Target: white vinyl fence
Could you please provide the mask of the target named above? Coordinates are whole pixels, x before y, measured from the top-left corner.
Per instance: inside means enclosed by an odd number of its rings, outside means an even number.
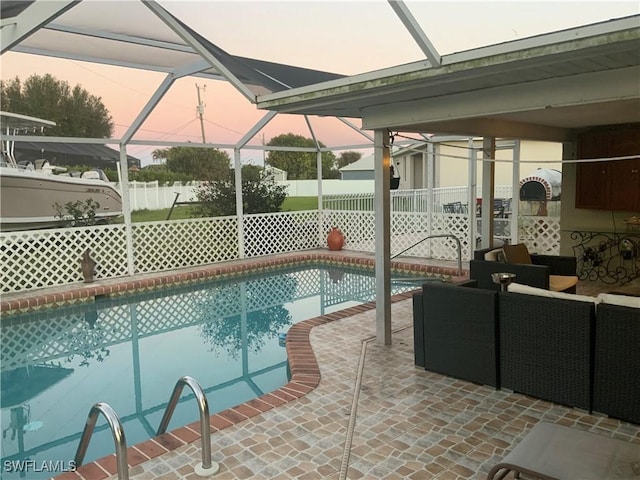
[[[184,184],[180,182],[175,182],[171,185],[166,184],[162,185],[157,181],[151,182],[141,182],[133,181],[129,183],[129,191],[131,207],[131,211],[140,210],[156,210],[170,208],[178,196],[177,201],[181,202],[197,200],[196,195],[196,191],[201,182],[188,182]],[[120,191],[120,184],[115,184],[116,188]]]
[[[161,184],[157,181],[147,182],[130,181],[129,186],[129,192],[132,211],[139,210],[156,210],[170,208],[178,195],[177,202],[197,201],[196,192],[201,182],[175,182],[171,184]],[[350,192],[356,195],[363,195],[373,197],[374,186],[373,181],[363,180],[322,180],[322,190],[324,195],[341,195],[346,192]],[[304,196],[318,196],[318,180],[297,180],[295,181],[278,181],[277,184],[287,186],[287,195],[291,197]],[[120,185],[116,183],[115,187],[120,191]]]

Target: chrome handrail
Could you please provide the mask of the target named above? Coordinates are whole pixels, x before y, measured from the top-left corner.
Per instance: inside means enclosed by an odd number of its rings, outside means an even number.
[[[219,466],[212,463],[211,450],[209,415],[208,401],[204,392],[196,380],[189,376],[183,376],[177,381],[157,432],[157,436],[165,433],[171,418],[174,412],[181,393],[185,385],[189,386],[197,400],[200,416],[200,428],[202,448],[202,467],[205,471],[216,470],[208,474],[217,473]]]
[[[97,419],[99,413],[103,414],[108,423],[114,438],[118,478],[121,480],[128,480],[129,476],[127,460],[127,449],[125,436],[121,421],[114,410],[107,403],[96,403],[90,410],[78,447],[75,457],[75,465],[78,466],[82,465]]]
[[[423,238],[409,247],[405,249],[398,253],[394,254],[391,258],[392,259],[402,254],[426,240],[434,238],[454,238],[457,244],[458,268],[458,275],[462,277],[462,248],[460,239],[456,236],[452,234],[437,234],[435,235],[429,235]]]

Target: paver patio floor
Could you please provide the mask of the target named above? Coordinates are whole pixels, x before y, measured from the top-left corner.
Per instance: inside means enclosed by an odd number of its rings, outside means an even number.
[[[543,421],[559,423],[640,443],[640,426],[557,405],[504,390],[500,391],[433,373],[414,366],[411,320],[412,300],[403,300],[392,305],[394,335],[391,347],[375,343],[374,309],[350,317],[314,327],[311,332],[311,343],[321,371],[320,385],[306,396],[212,434],[213,460],[220,464],[220,472],[211,478],[235,479],[480,479],[537,423]],[[197,479],[192,468],[201,460],[198,441],[133,467],[130,473],[133,480]]]

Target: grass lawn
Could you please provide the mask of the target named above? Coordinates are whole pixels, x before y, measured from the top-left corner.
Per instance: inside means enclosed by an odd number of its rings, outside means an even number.
[[[309,197],[287,197],[284,202],[281,209],[283,211],[290,211],[313,210],[318,210],[318,197],[311,196]]]
[[[282,211],[291,211],[314,210],[318,208],[318,197],[287,197],[282,206]],[[167,219],[170,208],[157,210],[136,210],[132,212],[132,222],[140,222],[163,221]],[[188,206],[176,206],[173,210],[170,220],[175,220],[192,218],[190,214],[192,208]],[[119,217],[115,223],[124,223],[123,217]]]

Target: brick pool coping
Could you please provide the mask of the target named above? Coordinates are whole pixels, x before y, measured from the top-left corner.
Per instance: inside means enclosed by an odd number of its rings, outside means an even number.
[[[321,252],[291,255],[282,258],[248,261],[234,265],[218,265],[185,272],[173,273],[136,280],[128,280],[108,285],[91,285],[81,284],[76,288],[58,292],[34,294],[2,302],[2,314],[34,311],[54,306],[85,302],[102,295],[117,295],[154,289],[175,284],[183,284],[223,276],[232,276],[312,262],[322,262],[322,266],[357,266],[371,268],[375,265],[374,259],[351,257]],[[322,377],[310,341],[310,332],[314,327],[355,315],[375,308],[375,301],[295,323],[287,333],[286,348],[291,374],[290,381],[283,387],[241,404],[211,415],[209,419],[212,434],[279,406],[303,397],[318,386]],[[197,421],[127,448],[127,463],[130,468],[188,444],[200,441],[200,425]],[[55,477],[55,480],[101,480],[118,473],[115,453],[78,467],[77,471],[64,473]],[[400,262],[390,262],[393,273],[425,273],[456,277],[458,272],[452,268]],[[412,291],[392,296],[391,302],[395,302],[411,298]]]

